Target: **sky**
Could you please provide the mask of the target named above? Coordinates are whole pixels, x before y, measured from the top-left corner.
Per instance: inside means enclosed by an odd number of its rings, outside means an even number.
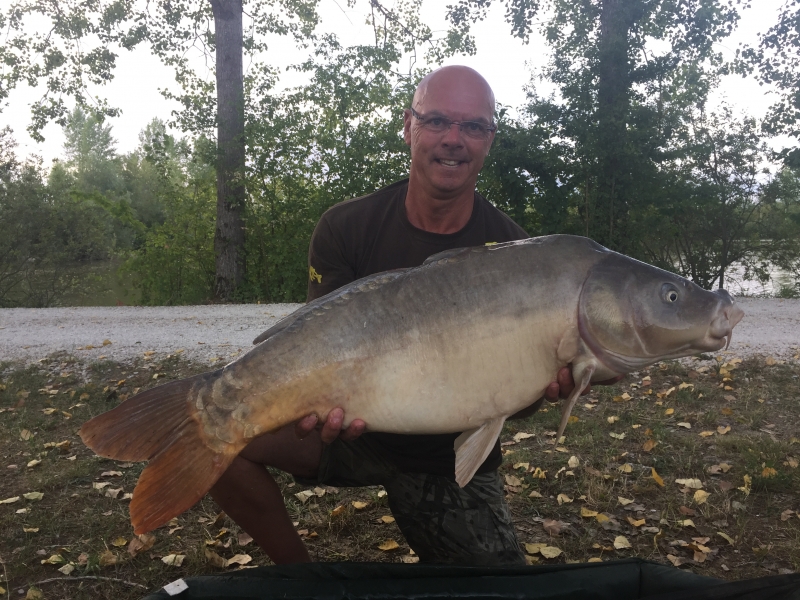
[[[176,87],[172,70],[162,64],[143,47],[132,52],[121,51],[115,78],[107,85],[93,91],[123,111],[121,116],[110,121],[120,154],[137,148],[139,133],[154,116],[168,121],[171,111],[178,108],[176,103],[165,100],[158,91]],[[461,56],[450,59],[444,64],[464,64],[474,68],[484,75],[494,90],[498,102],[513,107],[522,105],[525,100],[525,86],[530,83],[532,75],[547,63],[548,48],[536,31],[527,45],[510,35],[510,26],[503,20],[504,4],[496,1],[487,19],[473,27],[478,49],[476,56]],[[0,126],[10,125],[14,131],[21,155],[38,154],[44,158],[46,165],[63,153],[63,136],[59,127],[52,123],[44,129],[45,142],[37,143],[30,139],[25,129],[30,122],[29,105],[41,96],[41,91],[24,86],[11,92],[8,105],[0,112]],[[725,101],[739,114],[762,118],[775,97],[753,80],[734,75],[724,78],[711,99],[711,108]],[[345,0],[321,0],[321,30],[335,32],[343,44],[370,42],[372,30],[365,25],[364,2],[358,2],[355,8],[349,8]],[[726,58],[732,58],[740,44],[757,44],[758,36],[775,23],[783,0],[757,0],[750,9],[743,10],[737,31],[716,48]],[[303,57],[289,39],[275,41],[269,51],[271,62],[283,70],[287,65],[300,62]],[[423,5],[422,21],[441,33],[446,29],[445,2],[429,0]],[[287,87],[303,83],[297,74],[284,71],[280,83]],[[545,96],[555,90],[544,82],[536,82],[537,92]],[[772,141],[773,148],[778,149],[790,143],[784,137]]]

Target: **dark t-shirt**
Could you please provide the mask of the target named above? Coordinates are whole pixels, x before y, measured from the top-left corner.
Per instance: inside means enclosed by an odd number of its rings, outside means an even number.
[[[404,204],[409,180],[404,180],[371,194],[337,204],[322,216],[314,231],[309,250],[309,268],[308,301],[318,298],[350,282],[372,274],[393,269],[419,266],[431,255],[450,249],[525,239],[529,235],[508,217],[476,192],[472,214],[468,222],[460,231],[450,234],[431,233],[414,227],[407,218]],[[455,457],[453,443],[458,434],[430,435],[405,435],[382,433],[367,433],[388,459],[402,471],[431,473],[453,477]],[[496,470],[501,464],[499,441],[478,472]]]

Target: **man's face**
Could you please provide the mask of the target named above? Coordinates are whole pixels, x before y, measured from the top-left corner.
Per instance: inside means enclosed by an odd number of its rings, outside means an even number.
[[[476,139],[461,131],[456,123],[443,133],[435,133],[422,126],[422,122],[406,109],[404,117],[404,139],[411,149],[411,179],[433,197],[449,198],[474,190],[477,178],[494,138],[493,131],[485,139]],[[451,121],[470,121],[491,125],[493,116],[493,100],[485,84],[465,73],[441,73],[431,79],[424,92],[415,96],[413,107],[417,114],[426,118],[441,117]]]

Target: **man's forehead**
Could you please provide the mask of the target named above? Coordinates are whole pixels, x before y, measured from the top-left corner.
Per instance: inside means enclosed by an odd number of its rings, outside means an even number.
[[[490,87],[484,78],[471,68],[454,66],[442,68],[429,74],[420,82],[415,93],[413,104],[415,108],[422,110],[427,114],[437,113],[447,117],[457,113],[458,117],[485,118],[491,120],[494,112],[494,96]]]

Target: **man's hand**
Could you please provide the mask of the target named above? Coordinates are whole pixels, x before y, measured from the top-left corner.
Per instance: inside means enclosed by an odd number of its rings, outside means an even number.
[[[555,403],[561,398],[567,398],[575,390],[575,384],[571,370],[567,367],[562,367],[559,371],[555,382],[551,382],[546,389],[544,397],[550,402]],[[622,375],[600,382],[596,382],[595,385],[612,385],[623,379],[624,375]],[[581,392],[581,395],[587,395],[591,390],[591,385]]]
[[[341,430],[344,419],[344,410],[338,407],[331,410],[326,421],[320,424],[317,415],[308,415],[296,423],[295,430],[298,437],[302,439],[310,434],[315,428],[320,430],[320,436],[323,443],[330,444],[339,437],[346,441],[351,441],[359,437],[365,430],[366,425],[364,421],[359,419],[354,419],[345,430]]]

